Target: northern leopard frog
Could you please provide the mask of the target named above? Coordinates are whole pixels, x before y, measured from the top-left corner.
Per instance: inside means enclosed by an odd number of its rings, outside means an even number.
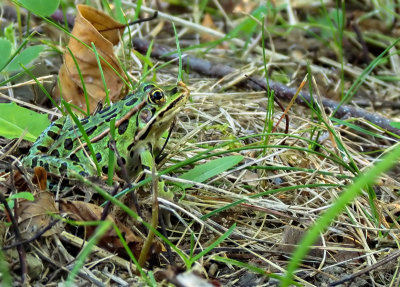
[[[102,173],[107,174],[109,162],[110,126],[110,120],[115,118],[115,145],[130,178],[137,174],[142,169],[149,166],[153,161],[153,151],[158,150],[163,142],[162,135],[170,126],[177,113],[181,110],[187,101],[190,93],[185,84],[179,82],[176,86],[169,88],[162,88],[152,83],[143,83],[135,93],[129,95],[124,99],[108,107],[101,110],[94,115],[86,117],[80,121],[88,137],[95,152],[95,157]],[[82,176],[89,176],[96,175],[97,171],[89,150],[78,128],[68,115],[59,119],[51,124],[39,137],[30,150],[29,154],[22,160],[23,164],[29,168],[41,166],[49,172],[56,175],[64,175],[72,179],[78,174]],[[115,160],[115,170],[118,176],[122,169]]]

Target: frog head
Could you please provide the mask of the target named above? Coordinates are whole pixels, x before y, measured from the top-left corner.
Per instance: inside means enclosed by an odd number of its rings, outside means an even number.
[[[145,103],[140,111],[139,111],[137,120],[139,128],[136,133],[135,138],[135,142],[145,141],[152,143],[158,141],[164,131],[169,128],[173,120],[177,114],[183,107],[189,99],[190,92],[186,85],[182,82],[179,82],[178,84],[172,87],[160,87],[153,83],[143,83],[139,88],[139,94],[143,95]]]

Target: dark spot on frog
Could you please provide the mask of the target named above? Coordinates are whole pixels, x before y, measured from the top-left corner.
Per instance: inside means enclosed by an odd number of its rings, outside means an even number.
[[[54,189],[55,190],[58,186],[58,184],[54,182],[50,181],[49,184],[49,190],[53,190]]]
[[[117,114],[117,109],[114,109],[109,112],[101,116],[101,118],[106,118],[112,115],[113,116]],[[100,112],[99,113],[100,115]]]
[[[126,159],[123,157],[121,157],[122,164],[125,165],[126,165]]]
[[[110,122],[111,119],[115,117],[116,117],[117,114],[114,114],[110,115],[107,119],[106,117],[105,122]]]
[[[38,146],[37,148],[40,152],[44,153],[48,152],[48,147],[44,146]]]
[[[67,150],[72,150],[73,148],[73,142],[71,138],[67,138],[64,142],[64,148]]]
[[[130,152],[130,158],[133,158],[135,154],[133,150],[131,151]]]
[[[108,166],[106,165],[105,164],[102,168],[102,172],[105,174],[108,174]]]
[[[88,154],[90,151],[89,146],[86,145],[84,148],[84,149]]]
[[[39,166],[43,167],[44,163],[41,159],[39,162]]]
[[[146,92],[155,87],[153,84],[149,84],[147,85],[143,88],[143,91]]]
[[[79,173],[80,175],[86,177],[90,175],[88,173],[84,171],[80,171]]]
[[[136,144],[132,143],[127,147],[127,150],[131,150],[134,146]],[[131,157],[133,157],[132,154]],[[133,152],[132,150],[131,153]]]
[[[59,129],[62,129],[63,127],[64,126],[60,123],[56,123],[53,125]]]
[[[92,135],[97,128],[97,126],[93,126],[93,127],[87,129],[86,132],[87,136],[88,136]]]
[[[58,168],[60,174],[64,174],[68,167],[67,163],[65,162],[63,162],[59,168],[59,170]]]
[[[112,106],[110,106],[106,107],[106,108],[99,111],[98,114],[102,114],[108,111],[111,107]]]
[[[54,132],[50,130],[47,132],[47,136],[54,140],[56,140],[58,138],[59,134]]]
[[[139,139],[139,140],[143,140],[146,139],[146,138],[148,135],[151,129],[151,125],[149,128],[148,127],[144,134],[142,134],[140,138]]]
[[[152,108],[151,109],[152,116],[153,118],[156,112],[156,108],[154,107]]]
[[[88,123],[89,122],[89,118],[87,117],[84,118],[80,121],[82,125],[84,125]]]
[[[43,168],[47,171],[49,171],[49,164],[47,161],[45,164],[44,162]]]
[[[96,153],[96,156],[97,162],[101,162],[102,158],[102,155],[100,153]]]
[[[135,104],[138,100],[139,99],[135,97],[131,97],[133,98],[131,99],[125,103],[126,106],[130,106]]]
[[[73,161],[76,162],[80,162],[80,161],[77,155],[75,154],[71,154],[69,158]]]
[[[153,152],[153,148],[151,143],[148,143],[147,148],[152,154]]]
[[[128,121],[127,119],[123,121],[118,127],[118,134],[121,135],[125,133],[127,129],[129,124],[129,119]]]
[[[150,167],[146,165],[142,164],[142,168],[145,170],[150,170]]]
[[[59,157],[60,155],[59,151],[56,149],[54,150],[50,153],[50,155],[55,157]]]
[[[37,167],[37,161],[38,161],[37,157],[34,157],[32,160],[31,168],[32,167],[33,169],[36,165]]]

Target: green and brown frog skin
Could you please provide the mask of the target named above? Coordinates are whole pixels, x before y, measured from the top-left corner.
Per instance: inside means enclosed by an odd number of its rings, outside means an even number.
[[[115,145],[130,179],[145,167],[151,170],[154,159],[153,151],[160,149],[163,142],[162,134],[170,127],[175,117],[189,99],[190,92],[184,83],[180,82],[173,87],[164,88],[152,83],[141,84],[137,91],[129,95],[124,99],[108,107],[101,110],[94,115],[86,117],[80,121],[89,139],[94,150],[96,159],[101,173],[107,175],[109,162],[110,120],[115,118]],[[69,178],[77,178],[76,174],[83,176],[96,176],[98,173],[87,145],[80,131],[71,118],[67,116],[59,119],[51,124],[39,137],[30,150],[29,154],[22,160],[23,165],[29,168],[40,166],[50,173]],[[121,169],[115,156],[115,172],[120,175]]]

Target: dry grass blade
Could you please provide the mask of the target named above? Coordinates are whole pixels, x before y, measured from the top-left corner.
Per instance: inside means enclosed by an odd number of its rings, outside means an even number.
[[[127,78],[154,81],[162,86],[176,86],[178,76],[190,88],[191,97],[178,115],[169,137],[162,135],[164,147],[150,152],[157,160],[155,170],[145,170],[127,183],[116,176],[110,177],[119,202],[102,187],[102,180],[86,177],[77,182],[58,182],[60,199],[52,203],[53,212],[58,212],[57,205],[71,204],[68,218],[80,221],[74,223],[64,220],[67,231],[47,238],[37,238],[26,254],[40,257],[48,272],[39,272],[44,277],[35,280],[53,285],[65,279],[74,266],[86,266],[77,275],[84,284],[110,284],[145,285],[186,284],[190,280],[224,286],[258,286],[277,285],[291,265],[302,238],[341,200],[346,188],[376,164],[399,143],[400,130],[392,123],[400,120],[398,112],[400,94],[397,33],[400,27],[393,1],[364,1],[362,5],[353,1],[195,1],[189,5],[165,1],[156,6],[149,2],[136,11],[139,5],[128,1],[115,1],[112,6],[101,0],[103,14],[125,24],[160,10],[156,19],[121,29],[121,37],[114,37],[112,42],[120,44],[103,49],[96,44],[99,58],[91,68],[96,73],[97,93],[105,95],[104,86],[109,86],[113,101],[118,100],[122,82],[110,83],[102,77],[97,65],[104,58]],[[343,209],[334,210],[326,230],[316,232],[317,240],[310,246],[300,246],[311,251],[299,261],[300,265],[293,274],[293,284],[300,286],[332,286],[350,281],[356,286],[397,286],[400,281],[398,255],[400,199],[399,167],[396,166],[343,204]],[[115,130],[116,152],[119,141],[139,145],[155,126],[149,125],[140,131],[141,124],[156,122],[144,99],[115,123],[115,129],[108,127],[88,138],[88,143],[99,143]],[[50,107],[28,103],[25,99],[14,98],[10,90],[35,83],[14,81],[1,88],[0,97],[48,113]],[[91,252],[84,248],[92,241],[88,232],[95,235],[105,221],[115,223],[119,228],[105,231],[97,244],[108,248],[118,246],[119,257],[95,246]],[[12,204],[18,185],[4,173],[0,180],[7,179],[1,187],[5,205]],[[24,272],[10,264],[10,276],[24,280],[33,264],[25,261],[20,246],[19,262]],[[60,29],[56,29],[56,38],[41,32],[35,39],[59,48]],[[9,163],[28,152],[22,141],[17,151],[5,153],[1,158]],[[25,30],[51,28],[49,23],[35,18]],[[157,208],[171,215],[171,227],[158,222]],[[137,128],[131,137],[119,133],[131,119]],[[60,65],[49,51],[45,62],[53,65],[52,74],[56,74]],[[286,109],[280,109],[266,93],[267,84]],[[105,220],[99,224],[105,197],[109,203]],[[166,191],[158,180],[162,180],[174,196],[167,199],[160,195]],[[6,232],[4,245],[12,246],[14,237]],[[64,2],[67,11],[76,11],[71,1]],[[88,145],[84,143],[71,151],[75,155]],[[8,218],[11,208],[2,214],[5,222]],[[343,99],[349,99],[348,105],[338,106]],[[134,151],[139,153],[148,148],[143,145]],[[96,16],[94,26],[104,24]],[[10,142],[0,138],[1,148]],[[147,251],[152,242],[158,247]],[[5,252],[7,261],[14,257]],[[74,80],[81,81],[74,72]],[[96,121],[92,126],[104,124]],[[286,115],[291,121],[282,120]]]

